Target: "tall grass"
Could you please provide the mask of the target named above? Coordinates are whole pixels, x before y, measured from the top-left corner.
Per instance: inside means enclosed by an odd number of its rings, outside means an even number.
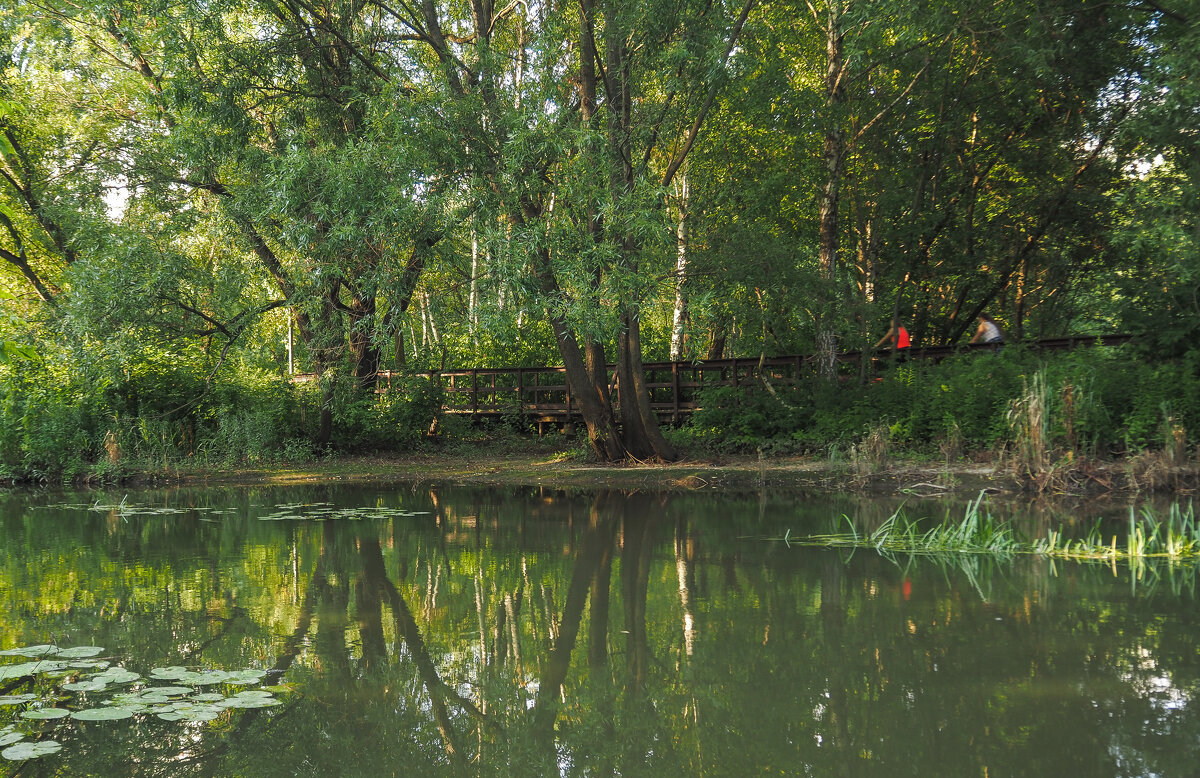
[[[859,533],[848,517],[842,517],[850,527],[850,532],[792,538],[790,532],[786,538],[789,544],[834,547],[867,547],[882,552],[924,554],[967,553],[1006,555],[1018,551],[1020,544],[1008,527],[993,518],[983,505],[984,495],[969,503],[963,519],[956,523],[947,523],[922,530],[919,521],[910,519],[898,510],[871,533]]]
[[[1083,538],[1071,539],[1060,529],[1050,529],[1045,537],[1030,541],[1019,538],[1010,527],[991,516],[981,496],[970,502],[962,519],[956,522],[945,522],[927,529],[898,510],[872,532],[859,532],[847,516],[842,518],[849,526],[848,532],[794,537],[789,531],[784,539],[789,545],[870,548],[889,554],[900,553],[941,555],[957,553],[1003,556],[1029,554],[1058,559],[1105,562],[1166,560],[1172,563],[1200,562],[1200,524],[1190,503],[1186,508],[1174,503],[1163,518],[1152,507],[1144,507],[1140,513],[1131,508],[1124,536],[1117,534],[1105,535],[1098,524]]]
[[[1193,505],[1184,509],[1177,502],[1169,507],[1165,520],[1149,507],[1144,507],[1139,514],[1131,507],[1126,531],[1123,538],[1115,533],[1106,537],[1098,525],[1093,527],[1085,537],[1080,539],[1066,539],[1060,531],[1051,530],[1046,537],[1033,542],[1032,553],[1055,558],[1109,561],[1164,559],[1173,562],[1200,560],[1200,523],[1196,519]]]

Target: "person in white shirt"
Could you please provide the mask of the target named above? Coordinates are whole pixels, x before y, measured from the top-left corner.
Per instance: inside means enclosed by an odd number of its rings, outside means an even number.
[[[981,313],[978,317],[979,325],[973,337],[971,338],[970,343],[976,343],[991,344],[998,347],[1004,343],[1004,335],[1002,330],[992,317],[985,313]]]

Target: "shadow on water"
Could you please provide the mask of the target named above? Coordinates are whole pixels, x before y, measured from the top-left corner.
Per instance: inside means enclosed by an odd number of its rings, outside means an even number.
[[[87,701],[60,688],[70,677],[25,676],[0,682],[0,695],[34,694],[36,701],[0,706],[0,730],[63,743],[59,753],[27,761],[0,761],[0,775],[142,776],[841,775],[1193,775],[1200,749],[1196,696],[1200,683],[1194,568],[1171,568],[1155,581],[1124,568],[978,556],[887,558],[866,550],[799,549],[764,540],[790,529],[827,529],[848,515],[865,527],[884,522],[900,502],[796,498],[769,494],[733,499],[704,494],[567,493],[536,489],[314,488],[160,492],[100,497],[7,495],[0,502],[0,591],[10,606],[0,616],[0,649],[39,643],[104,646],[108,660],[142,674],[156,667],[267,669],[283,704],[263,709],[232,709],[208,722],[168,722],[152,714],[111,722],[30,721],[19,714],[44,704],[79,710]],[[912,515],[955,516],[951,502],[908,502]],[[1062,522],[1031,510],[1026,523]],[[1069,508],[1073,521],[1095,521]]]

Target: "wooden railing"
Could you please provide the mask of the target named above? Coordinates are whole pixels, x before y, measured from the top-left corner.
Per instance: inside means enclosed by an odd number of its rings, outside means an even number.
[[[578,402],[572,396],[563,367],[481,368],[432,372],[422,374],[441,385],[445,394],[443,413],[477,417],[510,417],[539,425],[570,423],[580,417]],[[816,358],[812,354],[762,358],[741,358],[684,362],[646,362],[644,367],[652,408],[662,422],[677,423],[697,409],[697,398],[700,388],[725,386],[734,387],[766,379],[775,384],[795,383],[816,371]],[[1131,339],[1127,334],[1102,336],[1052,338],[1026,342],[1025,346],[1048,350],[1063,350],[1096,345],[1116,346]],[[977,344],[969,345],[911,348],[907,359],[936,362],[958,353],[974,350],[993,351],[994,346]],[[839,374],[856,373],[864,352],[852,351],[837,354]],[[379,372],[379,391],[386,391],[394,375],[389,371]],[[613,365],[609,367],[609,382],[616,404],[620,401]],[[873,353],[874,361],[885,364],[892,355],[885,349]]]

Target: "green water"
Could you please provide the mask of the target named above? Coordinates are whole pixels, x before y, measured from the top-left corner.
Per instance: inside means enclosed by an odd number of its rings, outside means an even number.
[[[873,553],[790,547],[777,539],[787,533],[832,531],[843,513],[867,528],[895,510],[894,502],[802,497],[581,493],[405,487],[0,495],[0,649],[39,644],[104,647],[103,659],[145,678],[155,668],[265,671],[280,704],[264,709],[228,709],[209,722],[167,721],[150,711],[119,721],[28,720],[20,712],[50,705],[76,711],[105,704],[99,695],[61,691],[73,679],[38,675],[0,681],[0,695],[33,694],[29,703],[0,706],[0,733],[13,724],[26,741],[55,740],[62,750],[30,761],[0,761],[0,776],[989,776],[1196,776],[1200,761],[1200,629],[1193,567],[1141,569],[1047,562],[1036,558],[884,559]],[[1076,511],[1053,516],[1016,507],[1014,521],[1034,535],[1048,522],[1090,522]],[[907,505],[908,514],[962,516],[960,504]],[[2,668],[26,660],[0,656]]]

